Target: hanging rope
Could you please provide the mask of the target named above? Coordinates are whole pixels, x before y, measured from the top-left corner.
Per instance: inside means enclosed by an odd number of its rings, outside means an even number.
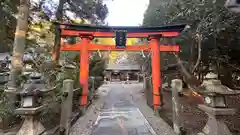
[[[101,59],[102,57],[102,55],[99,49],[98,50],[98,54]]]
[[[143,58],[145,58],[146,57],[142,49],[141,53]]]

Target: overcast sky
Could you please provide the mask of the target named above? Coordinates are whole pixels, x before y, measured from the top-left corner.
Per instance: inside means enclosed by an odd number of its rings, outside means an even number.
[[[110,26],[137,26],[141,24],[143,19],[144,12],[145,12],[149,3],[149,0],[103,0],[107,5],[109,12],[108,16],[106,20]],[[47,3],[50,3],[46,5],[48,8],[55,8],[50,5],[48,5],[52,2],[47,2]],[[59,0],[52,0],[55,1],[57,4]],[[38,0],[30,0],[33,1],[40,1]],[[53,1],[51,0],[46,0],[49,1]],[[71,15],[70,12],[69,15]]]
[[[146,11],[149,1],[149,0],[110,0],[107,1],[106,3],[108,7],[109,11],[109,14],[106,20],[111,26],[137,26],[141,24],[143,19],[144,12]]]

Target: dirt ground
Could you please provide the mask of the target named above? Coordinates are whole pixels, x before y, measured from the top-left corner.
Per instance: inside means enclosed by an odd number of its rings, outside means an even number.
[[[181,117],[180,119],[183,127],[186,132],[187,130],[187,134],[195,134],[202,130],[207,121],[207,115],[202,111],[197,108],[197,105],[203,103],[203,101],[199,98],[192,96],[188,96],[184,95],[183,97],[180,97],[180,104],[182,105],[181,110]],[[171,92],[167,91],[163,92],[164,101],[165,105],[163,110],[162,110],[160,115],[166,122],[172,126],[172,107],[171,96]],[[225,117],[225,121],[229,127],[231,132],[235,135],[240,135],[240,111],[238,111],[238,113],[237,114],[233,116]],[[226,100],[229,106],[235,108],[239,110],[240,107],[239,105],[240,103],[240,96],[236,96],[238,97],[230,97]]]

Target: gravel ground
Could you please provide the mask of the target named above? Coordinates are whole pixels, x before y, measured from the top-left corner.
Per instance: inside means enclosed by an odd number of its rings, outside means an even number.
[[[188,132],[186,133],[190,135],[194,135],[199,132],[200,132],[202,128],[203,128],[207,121],[207,117],[208,118],[206,114],[197,108],[197,105],[202,102],[202,100],[198,98],[190,96],[182,96],[184,97],[180,97],[180,103],[181,107],[180,120],[181,126],[185,129],[183,130]],[[170,92],[163,92],[164,102],[164,108],[161,112],[161,117],[166,121],[172,126],[172,96]]]

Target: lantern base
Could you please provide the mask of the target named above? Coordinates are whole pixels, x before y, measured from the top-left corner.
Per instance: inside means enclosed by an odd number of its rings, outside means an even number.
[[[198,133],[198,135],[232,135],[232,134],[227,126],[221,116],[227,116],[235,114],[236,109],[226,108],[215,108],[209,107],[205,105],[198,105],[199,109],[203,110],[208,116],[208,120],[205,126],[202,131],[202,133]]]
[[[38,119],[34,116],[26,116],[24,122],[22,126],[18,132],[17,135],[38,135],[42,134],[45,130],[45,129]]]
[[[15,113],[19,115],[32,115],[33,116],[38,114],[43,111],[43,109],[46,107],[43,105],[38,107],[32,108],[19,108],[15,110]]]

